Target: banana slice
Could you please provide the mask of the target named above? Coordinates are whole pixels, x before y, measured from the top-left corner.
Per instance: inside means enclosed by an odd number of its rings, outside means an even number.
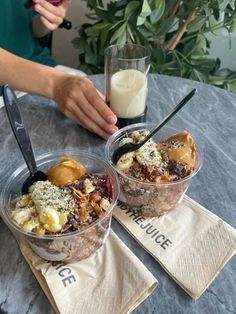
[[[119,171],[124,171],[130,168],[133,162],[133,160],[135,156],[135,152],[129,152],[131,153],[124,154],[119,160],[116,165],[117,169],[121,170]]]
[[[160,154],[157,150],[155,142],[149,141],[148,142],[141,147],[141,148],[136,151],[136,158],[138,162],[142,165],[147,166],[160,166],[162,162],[162,158]]]
[[[40,224],[37,218],[33,219],[32,219],[25,222],[24,223],[22,226],[22,227],[25,231],[30,232],[34,229],[39,227]]]
[[[124,171],[129,169],[131,167],[133,160],[135,156],[135,153],[133,152],[129,152],[131,153],[124,154],[118,161],[116,165],[117,169],[121,170],[119,171]],[[125,137],[120,140],[119,146],[122,146],[127,143],[132,143],[134,142],[132,138],[130,137]]]
[[[33,206],[31,207],[22,207],[24,208],[16,207],[16,208],[12,213],[12,218],[20,225],[24,224],[27,221],[33,216],[34,216],[35,212],[35,208]],[[18,206],[18,203],[17,204]]]
[[[137,143],[143,140],[150,132],[151,131],[145,130],[141,131],[136,131],[132,132],[131,136],[134,142]]]
[[[45,229],[50,231],[52,232],[56,232],[60,230],[61,230],[62,227],[59,222],[60,222],[58,213],[57,212],[54,208],[48,207],[46,207],[40,212],[39,219],[42,224],[43,224]]]

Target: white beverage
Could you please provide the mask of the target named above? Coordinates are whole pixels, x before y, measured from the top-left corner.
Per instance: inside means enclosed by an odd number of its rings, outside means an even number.
[[[146,98],[147,90],[147,79],[144,73],[140,71],[133,69],[129,69],[125,70],[122,70],[114,74],[111,79],[110,102],[110,107],[113,112],[120,118],[131,118],[136,117],[144,113],[145,107]]]

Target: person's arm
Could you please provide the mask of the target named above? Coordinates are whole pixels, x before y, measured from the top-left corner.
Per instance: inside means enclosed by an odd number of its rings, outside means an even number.
[[[103,98],[96,89],[93,84],[88,78],[66,74],[54,68],[23,59],[12,54],[0,48],[0,85],[9,84],[12,88],[23,91],[48,97],[56,101],[59,109],[68,117],[90,131],[97,134],[103,138],[106,139],[118,129],[115,125],[117,119],[115,115],[106,104]]]
[[[33,0],[35,4],[34,6],[34,10],[38,13],[33,17],[32,24],[33,33],[36,38],[41,38],[48,34],[49,32],[54,30],[58,28],[61,23],[62,23],[68,9],[69,4],[69,0],[62,0],[62,2],[57,6],[55,6],[51,4],[45,0]]]
[[[55,81],[60,77],[60,73],[53,68],[42,65],[19,57],[1,48],[0,49],[0,85],[8,83],[12,88],[23,91],[35,94],[43,95],[50,98],[53,98],[53,93]]]

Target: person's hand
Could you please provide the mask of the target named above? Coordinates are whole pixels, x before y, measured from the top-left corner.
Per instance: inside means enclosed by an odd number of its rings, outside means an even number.
[[[50,31],[52,31],[58,28],[61,23],[62,23],[67,11],[69,4],[69,0],[62,0],[60,4],[57,6],[55,6],[49,2],[45,0],[33,0],[35,4],[33,8],[39,14],[42,24]]]
[[[119,129],[115,126],[117,119],[115,115],[106,104],[104,100],[104,96],[98,91],[96,89],[93,84],[88,78],[71,75],[63,75],[57,81],[55,85],[53,98],[57,103],[59,108],[66,116],[90,131],[97,134],[102,138],[106,139],[113,133]]]

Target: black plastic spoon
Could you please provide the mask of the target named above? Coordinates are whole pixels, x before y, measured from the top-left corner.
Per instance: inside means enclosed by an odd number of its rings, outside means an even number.
[[[27,131],[25,128],[23,120],[18,106],[18,102],[15,93],[8,85],[4,85],[2,89],[4,102],[8,118],[13,132],[30,173],[30,175],[24,182],[22,186],[22,194],[28,193],[28,189],[34,182],[39,181],[44,181],[48,179],[45,173],[37,170],[37,168],[32,148],[29,136]]]
[[[196,91],[196,89],[193,89],[190,93],[186,95],[174,109],[174,110],[167,115],[157,126],[140,142],[138,143],[127,143],[122,146],[117,148],[114,152],[111,158],[112,161],[115,165],[121,157],[122,156],[127,153],[134,151],[138,149],[143,145],[162,127],[189,101],[192,98]]]

